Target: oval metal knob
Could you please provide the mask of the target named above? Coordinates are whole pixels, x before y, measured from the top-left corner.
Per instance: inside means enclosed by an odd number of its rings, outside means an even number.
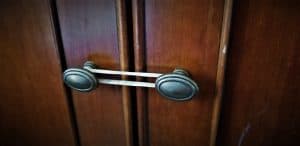
[[[155,84],[156,90],[162,95],[167,98],[174,100],[179,100],[181,101],[191,99],[199,90],[199,89],[196,83],[191,79],[188,76],[185,72],[186,71],[176,69],[173,73],[163,75],[157,78]]]
[[[69,69],[68,69],[64,72],[63,79],[64,77],[64,82],[70,87],[76,90],[83,92],[87,92],[92,90],[96,88],[98,84],[98,82],[95,76],[91,73],[83,69],[73,68]]]
[[[95,64],[89,61],[84,64],[83,69],[77,68],[71,68],[66,70],[63,75],[64,82],[71,88],[83,92],[87,92],[92,90],[96,88],[98,84],[121,85],[127,86],[146,87],[155,88],[163,96],[169,99],[179,101],[184,101],[192,98],[199,90],[198,86],[189,76],[187,72],[181,69],[176,69],[171,73],[167,74],[151,73],[136,72],[116,71],[100,69],[96,69]],[[93,73],[102,74],[125,75],[130,76],[151,77],[156,78],[155,83],[145,82],[131,81],[123,80],[103,79],[101,78],[97,79]]]

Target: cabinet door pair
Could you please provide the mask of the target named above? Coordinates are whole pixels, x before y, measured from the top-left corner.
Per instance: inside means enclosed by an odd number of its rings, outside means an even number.
[[[28,1],[6,0],[1,2],[1,59],[0,64],[3,68],[1,72],[1,123],[0,121],[2,145],[81,145],[86,146],[105,145],[112,146],[149,145],[160,146],[209,145],[213,134],[212,128],[217,117],[214,114],[217,92],[216,88],[220,39],[224,4],[224,0],[191,0],[187,1],[175,0],[135,0],[131,1],[111,0],[32,0]],[[119,86],[101,85],[89,92],[79,92],[64,87],[62,73],[67,68],[81,67],[88,59],[103,69],[145,72],[171,73],[175,68],[182,68],[188,71],[191,77],[200,86],[200,91],[188,101],[175,101],[164,97],[154,89]],[[137,78],[138,81],[144,81],[153,82],[153,80]],[[136,79],[123,77],[120,79]]]
[[[65,0],[56,2],[58,19],[61,35],[62,45],[67,67],[80,67],[87,61],[93,61],[97,66],[105,69],[134,71],[167,73],[171,72],[176,68],[183,68],[189,72],[193,79],[200,86],[200,92],[188,101],[175,101],[162,97],[155,89],[135,88],[120,86],[99,85],[94,91],[86,93],[72,91],[72,96],[80,141],[84,145],[130,145],[134,143],[154,145],[172,146],[193,145],[209,145],[216,116],[214,115],[215,103],[220,39],[222,24],[224,1],[220,0],[206,1],[193,0],[185,1],[168,1],[152,0],[140,1],[136,0],[131,2],[106,0],[72,1]]]

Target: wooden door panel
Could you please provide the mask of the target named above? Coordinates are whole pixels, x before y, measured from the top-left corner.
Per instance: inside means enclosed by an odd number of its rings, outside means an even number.
[[[55,32],[53,28],[50,5],[49,1],[45,0],[32,0],[28,1],[10,0],[3,0],[0,4],[0,60],[1,71],[0,76],[0,145],[7,146],[42,146],[67,146],[75,145],[75,142],[69,112],[67,99],[63,85],[61,73],[62,73],[57,44],[56,43]]]
[[[58,14],[60,22],[63,44],[68,68],[75,67],[82,67],[85,61],[89,60],[95,62],[98,66],[102,68],[120,70],[122,67],[122,63],[128,65],[119,58],[125,50],[125,48],[119,49],[117,26],[117,2],[110,0],[61,0],[57,2]],[[123,108],[124,97],[120,86],[99,85],[96,89],[88,93],[84,93],[76,91],[72,92],[77,119],[80,137],[81,142],[83,146],[99,145],[106,146],[119,146],[128,144],[128,133],[129,127],[127,127],[129,122],[125,120],[125,112]],[[122,40],[126,42],[128,40]]]
[[[300,85],[300,53],[299,49],[300,33],[300,3],[296,0],[285,1],[271,0],[246,0],[244,1],[235,1],[232,29],[228,60],[228,66],[226,74],[224,104],[219,144],[221,146],[231,146],[235,145],[252,146],[284,146],[282,145],[294,146],[299,145],[300,116],[299,114],[300,98],[300,93],[299,89]]]
[[[175,67],[183,68],[190,72],[193,79],[197,82],[200,87],[200,93],[191,100],[182,102],[174,101],[169,100],[159,95],[156,90],[138,91],[137,95],[139,118],[139,124],[144,126],[139,127],[141,145],[166,146],[181,146],[186,145],[190,146],[197,145],[209,145],[210,141],[211,126],[213,103],[215,95],[215,88],[219,48],[219,40],[221,32],[221,27],[224,1],[220,0],[145,0],[144,2],[138,1],[133,2],[134,17],[140,18],[133,18],[135,26],[135,35],[136,67],[137,71],[143,70],[149,72],[164,72],[162,73],[172,72]],[[144,4],[144,11],[137,8]],[[145,12],[142,15],[138,12]],[[141,31],[145,31],[144,35]]]

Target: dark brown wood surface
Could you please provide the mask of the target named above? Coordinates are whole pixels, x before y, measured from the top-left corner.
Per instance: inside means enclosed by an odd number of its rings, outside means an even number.
[[[126,27],[121,26],[124,22],[119,21],[124,16],[120,16],[123,12],[122,2],[117,3],[111,0],[61,0],[57,2],[58,14],[61,28],[63,44],[68,68],[75,67],[82,67],[83,63],[88,60],[93,61],[100,67],[105,69],[126,70],[128,65],[125,61],[127,60],[126,39]],[[128,120],[131,120],[128,106],[130,106],[129,95],[126,89],[121,90],[120,86],[99,85],[95,90],[88,93],[83,93],[75,91],[72,92],[79,130],[80,140],[83,146],[93,146],[97,145],[106,146],[121,146],[130,144],[130,126],[131,122]],[[121,31],[118,38],[118,29]],[[123,42],[118,43],[118,40]],[[126,100],[123,104],[123,99]]]
[[[220,0],[147,0],[143,1],[133,1],[133,17],[141,17],[138,19],[133,18],[135,40],[134,44],[136,53],[136,61],[140,61],[140,63],[136,63],[136,67],[140,72],[144,67],[146,72],[160,72],[164,73],[171,72],[177,67],[183,68],[189,71],[193,79],[200,85],[200,93],[191,100],[185,102],[171,101],[159,95],[156,90],[149,89],[148,92],[138,91],[137,103],[138,108],[139,130],[140,141],[140,145],[163,146],[190,146],[209,145],[210,141],[212,111],[215,94],[216,75],[217,69],[219,45],[219,40],[221,32],[221,27],[224,1]],[[144,10],[140,10],[140,5],[145,6]],[[139,13],[144,11],[144,16]]]
[[[300,132],[300,89],[300,52],[299,48],[300,36],[300,2],[297,0],[282,1],[278,0],[248,0],[240,1],[236,0],[234,3],[234,10],[231,40],[231,44],[229,48],[228,65],[226,76],[224,103],[222,122],[220,126],[220,134],[218,142],[220,146],[298,146],[300,137],[299,130]]]
[[[57,45],[52,22],[50,4],[48,0],[32,0],[28,1],[8,0],[1,0],[0,5],[0,67],[1,65],[0,77],[0,146],[71,146],[75,145],[67,101],[67,98],[64,90],[61,73],[62,72],[60,62]]]

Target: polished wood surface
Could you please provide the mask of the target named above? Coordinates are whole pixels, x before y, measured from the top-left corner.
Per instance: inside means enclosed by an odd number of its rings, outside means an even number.
[[[127,50],[119,50],[127,48],[118,48],[118,46],[125,46],[124,41],[121,45],[117,43],[120,38],[126,38],[126,36],[118,36],[117,27],[122,30],[118,24],[124,22],[116,21],[122,18],[117,18],[117,14],[116,3],[111,0],[61,0],[57,2],[58,14],[61,28],[63,44],[68,68],[73,67],[81,67],[85,61],[89,60],[95,62],[99,67],[107,69],[114,69],[118,70],[127,68],[121,63],[127,58],[122,58],[120,62],[120,55],[124,55]],[[83,93],[75,91],[72,92],[78,124],[80,139],[82,146],[93,146],[97,145],[108,146],[119,146],[126,145],[128,137],[128,127],[124,126],[127,122],[124,119],[131,120],[124,116],[124,110],[123,105],[128,105],[129,103],[123,103],[122,91],[120,86],[99,85],[95,90],[88,93]],[[124,32],[118,34],[121,35],[125,35]],[[122,10],[117,12],[120,14]],[[126,94],[126,98],[130,98]],[[125,116],[129,114],[126,112]]]
[[[228,63],[226,75],[226,80],[223,112],[219,138],[218,142],[220,146],[298,146],[300,137],[300,112],[299,108],[300,104],[300,56],[299,44],[300,40],[300,4],[298,0],[278,1],[280,0],[247,0],[243,1],[235,1],[234,5],[231,40],[228,57]]]
[[[209,145],[210,141],[212,111],[216,88],[216,78],[219,48],[219,38],[221,33],[221,29],[224,1],[220,0],[189,0],[185,1],[175,0],[147,0],[143,1],[134,1],[133,6],[138,6],[144,4],[144,16],[139,16],[138,11],[143,11],[133,7],[135,17],[143,17],[134,21],[141,23],[145,22],[145,25],[137,24],[133,27],[142,27],[133,29],[136,31],[145,31],[140,33],[135,32],[135,51],[139,51],[137,59],[141,62],[135,64],[138,70],[143,69],[143,64],[145,64],[145,71],[150,72],[161,72],[163,73],[172,72],[175,67],[183,68],[189,71],[192,77],[200,85],[200,93],[191,100],[183,102],[173,101],[167,99],[159,95],[156,90],[150,89],[144,94],[138,94],[137,100],[138,106],[139,117],[139,127],[139,131],[144,133],[138,133],[145,139],[140,139],[140,145],[167,146],[181,146],[186,145],[190,146]],[[143,34],[145,43],[136,41],[137,39],[143,42]],[[146,124],[146,126],[140,126]]]
[[[1,69],[0,78],[0,146],[71,146],[75,145],[67,99],[63,85],[61,73],[62,72],[56,39],[52,21],[50,5],[49,1],[45,0],[32,0],[28,1],[10,0],[2,0],[0,3],[0,62]]]

